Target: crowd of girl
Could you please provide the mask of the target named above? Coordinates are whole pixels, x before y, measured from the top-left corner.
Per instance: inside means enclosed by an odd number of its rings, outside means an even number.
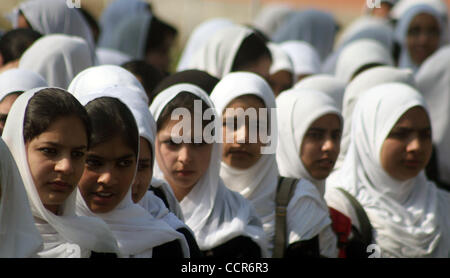
[[[160,19],[146,1],[114,0],[102,12],[99,23],[86,10],[69,8],[63,0],[22,1],[10,15],[13,28],[0,36],[0,257],[83,258],[221,258],[228,259],[283,258],[367,258],[375,245],[381,258],[450,258],[450,129],[449,36],[447,7],[442,0],[382,0],[379,7],[367,8],[362,16],[343,29],[332,14],[323,10],[295,8],[283,5],[268,5],[251,24],[239,24],[227,18],[213,18],[194,28],[174,71],[170,52],[178,33],[176,28]]]

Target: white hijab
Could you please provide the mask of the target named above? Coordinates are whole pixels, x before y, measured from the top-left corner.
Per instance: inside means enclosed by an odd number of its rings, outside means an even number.
[[[222,147],[217,139],[221,138],[221,132],[220,125],[216,125],[216,138],[211,155],[209,168],[180,203],[185,219],[186,224],[191,228],[195,235],[198,244],[201,250],[208,250],[220,245],[237,236],[245,236],[249,237],[260,246],[263,257],[267,257],[267,240],[262,228],[262,224],[250,203],[239,194],[226,188],[222,180],[219,175]],[[192,84],[182,83],[170,87],[159,93],[150,107],[150,109],[156,121],[167,104],[181,92],[185,91],[201,98],[209,107],[214,109],[214,105],[204,91],[198,87]],[[156,162],[154,168],[154,177],[164,179],[164,175]],[[214,111],[216,122],[218,114]]]
[[[75,9],[70,8],[66,5],[66,1],[56,0],[40,0],[38,1],[26,1],[22,3],[18,7],[23,13],[33,29],[44,35],[53,34],[63,34],[80,37],[86,41],[89,47],[92,62],[95,61],[95,44],[92,32],[88,24],[80,12]]]
[[[293,65],[295,78],[293,79],[296,81],[300,75],[309,74],[311,75],[320,73],[321,69],[321,65],[320,58],[317,51],[313,48],[310,44],[303,41],[286,41],[279,44],[282,50],[284,50],[289,56],[291,60]]]
[[[450,140],[450,120],[448,114],[450,110],[450,72],[448,67],[450,60],[450,47],[446,46],[435,53],[424,62],[415,76],[417,87],[422,93],[429,107],[431,108],[429,112],[433,129],[433,141],[437,149],[438,166],[440,177],[445,182],[450,184],[450,148],[449,144]]]
[[[270,3],[264,6],[262,10],[261,10],[253,21],[253,25],[260,30],[269,37],[272,37],[279,27],[283,25],[284,22],[294,10],[292,6],[286,3],[279,3],[273,2],[275,3]]]
[[[337,170],[341,165],[347,152],[350,143],[351,137],[352,116],[355,104],[362,94],[367,90],[375,86],[383,83],[398,82],[414,86],[415,84],[412,71],[408,69],[400,69],[389,66],[381,66],[369,69],[357,76],[348,85],[344,94],[342,114],[344,118],[344,126],[341,141],[340,153],[337,161],[335,167]]]
[[[316,90],[326,94],[332,98],[335,102],[337,108],[342,112],[342,106],[343,98],[346,87],[346,83],[331,75],[323,74],[317,74],[319,75],[310,76],[303,79],[296,83],[294,86],[295,89],[301,89]]]
[[[117,30],[117,27],[120,22],[126,18],[135,16],[136,14],[145,13],[150,13],[149,6],[145,1],[139,0],[116,0],[106,6],[100,17],[99,22],[101,28],[101,32],[98,43],[100,47],[104,47],[110,45],[112,37]]]
[[[233,168],[222,162],[221,166],[220,175],[228,187],[244,196],[252,202],[263,222],[264,229],[270,240],[269,252],[272,253],[275,230],[275,199],[279,174],[275,154],[263,154],[259,161],[249,169],[241,170]],[[309,240],[318,234],[331,223],[328,214],[328,209],[314,185],[302,178],[299,183],[294,194],[287,207],[287,231],[289,244],[301,240]],[[222,114],[227,105],[235,98],[249,94],[257,96],[263,100],[267,108],[275,108],[276,106],[273,93],[266,81],[256,74],[245,72],[236,72],[229,74],[218,83],[212,93],[211,98],[216,105],[218,113]],[[321,241],[321,253],[331,257],[334,256],[336,242],[332,240],[328,242]],[[277,135],[277,115],[273,115],[269,110],[269,118],[275,117],[274,121],[269,128]],[[278,136],[272,139],[271,145],[277,146]]]
[[[133,58],[126,54],[114,49],[97,47],[96,52],[97,59],[98,61],[98,65],[115,65],[120,66],[125,63],[131,61]]]
[[[0,101],[9,94],[13,92],[21,91],[23,92],[35,88],[42,87],[46,87],[47,83],[42,76],[34,72],[24,69],[15,68],[6,71],[0,74]]]
[[[412,107],[420,106],[426,109],[424,100],[418,91],[407,85],[399,83],[389,83],[377,86],[366,92],[357,103],[353,116],[350,146],[342,167],[327,179],[327,186],[342,187],[357,198],[367,213],[375,232],[375,242],[381,249],[381,257],[448,257],[450,249],[450,222],[448,216],[450,197],[449,193],[438,189],[433,183],[427,180],[423,171],[413,178],[405,181],[398,181],[385,172],[381,165],[380,154],[384,141],[395,124],[402,115]]]
[[[151,258],[152,254],[153,248],[172,241],[178,240],[182,248],[185,257],[189,257],[189,248],[183,235],[177,232],[164,221],[156,218],[141,206],[132,201],[130,184],[129,190],[124,198],[112,211],[105,213],[93,213],[86,204],[79,190],[76,206],[77,210],[77,214],[89,216],[98,217],[106,222],[117,240],[121,257]],[[118,99],[126,105],[131,111],[135,109],[143,110],[142,102],[138,102],[130,89],[119,87],[113,88],[107,88],[84,96],[80,98],[80,102],[85,105],[98,98],[105,97],[113,97]],[[138,118],[139,120],[144,121],[149,119]]]
[[[39,230],[44,241],[44,247],[38,254],[38,256],[51,258],[58,257],[89,257],[90,251],[114,253],[118,252],[117,244],[113,236],[107,226],[103,221],[90,217],[80,217],[75,214],[76,190],[73,191],[64,203],[63,211],[61,215],[55,215],[44,207],[35,186],[27,161],[27,155],[23,135],[23,128],[18,128],[18,125],[23,126],[26,108],[29,101],[39,89],[35,89],[26,92],[17,98],[10,111],[5,126],[2,137],[9,148],[16,162],[22,178],[29,199],[31,210],[35,220],[37,229]]]
[[[393,60],[391,54],[385,46],[377,41],[370,39],[360,39],[362,40],[357,40],[349,44],[343,49],[338,58],[336,66],[336,71],[335,76],[344,82],[349,83],[356,72],[363,66],[374,63],[393,66]]]
[[[396,25],[395,32],[395,38],[401,47],[400,57],[399,58],[398,67],[403,68],[411,68],[415,73],[420,65],[415,64],[411,59],[407,45],[407,33],[412,20],[420,13],[425,13],[430,15],[434,17],[438,22],[440,29],[440,46],[443,46],[446,36],[445,37],[446,29],[446,25],[437,10],[432,6],[424,3],[410,6],[401,15]]]
[[[1,138],[0,141],[0,151],[2,159],[0,161],[0,243],[0,258],[21,258],[34,257],[42,247],[42,239],[39,232],[36,228],[31,212],[23,182],[16,164],[7,146]]]
[[[68,87],[68,91],[74,95],[77,98],[87,95],[95,91],[109,87],[116,86],[121,86],[129,88],[137,92],[138,96],[143,102],[148,103],[148,98],[142,85],[136,77],[129,71],[119,66],[113,65],[101,65],[87,68],[75,76]]]
[[[44,36],[33,43],[24,53],[21,57],[19,63],[19,68],[30,70],[39,74],[46,79],[49,86],[66,89],[71,81],[78,73],[94,64],[89,54],[89,48],[85,41],[78,37],[73,37],[61,34],[54,34]]]
[[[226,27],[219,30],[199,49],[195,53],[192,57],[188,69],[196,69],[205,71],[214,76],[220,79],[221,78],[231,71],[235,57],[243,41],[254,32],[246,27],[238,25],[235,25]]]
[[[206,44],[209,38],[214,35],[217,31],[230,26],[234,24],[231,20],[224,18],[213,18],[202,23],[195,28],[190,35],[188,40],[185,45],[183,52],[177,66],[177,72],[189,69],[189,65],[192,58],[196,51]]]
[[[270,42],[268,42],[267,45],[271,53],[272,57],[272,63],[269,72],[272,75],[280,71],[286,71],[292,73],[294,76],[294,68],[293,63],[287,51],[283,50],[280,45]]]

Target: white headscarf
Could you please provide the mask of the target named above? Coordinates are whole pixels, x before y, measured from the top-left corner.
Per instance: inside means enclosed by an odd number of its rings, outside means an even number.
[[[292,62],[295,74],[295,80],[297,80],[300,75],[309,74],[315,74],[320,73],[321,69],[321,65],[320,58],[317,52],[310,44],[303,41],[286,41],[279,44],[282,49],[288,54]]]
[[[81,13],[75,9],[70,8],[66,5],[66,1],[56,0],[40,0],[38,1],[26,1],[20,4],[18,8],[21,10],[33,29],[44,35],[53,34],[63,34],[80,37],[86,41],[89,47],[92,62],[95,61],[95,44],[92,32],[88,24]]]
[[[294,10],[293,7],[285,3],[278,3],[269,3],[261,10],[253,21],[253,25],[260,30],[269,37],[272,37],[279,27],[283,25],[284,22]]]
[[[358,199],[365,210],[375,231],[375,242],[381,249],[381,257],[448,257],[450,250],[450,222],[448,215],[450,200],[449,193],[438,189],[433,183],[427,180],[423,171],[415,177],[405,181],[399,181],[391,177],[381,166],[380,155],[384,141],[395,124],[404,113],[413,107],[419,106],[426,109],[424,100],[418,91],[407,85],[399,83],[389,83],[377,86],[366,92],[360,99],[355,108],[351,133],[351,143],[342,168],[332,174],[327,181],[327,186],[342,187]]]
[[[335,37],[337,30],[337,25],[333,15],[330,13],[313,9],[308,9],[291,13],[288,18],[284,21],[282,26],[277,30],[273,36],[273,41],[278,43],[291,40],[297,40],[304,41],[314,47],[318,53],[320,62],[324,60],[329,54],[333,48]]]
[[[412,71],[408,69],[400,69],[388,66],[381,66],[379,67],[371,68],[357,76],[357,77],[348,84],[344,94],[342,113],[344,120],[344,126],[341,141],[340,153],[334,169],[339,168],[343,161],[347,152],[351,137],[352,116],[355,104],[362,94],[367,90],[375,86],[383,83],[398,82],[413,86],[415,85]]]
[[[440,0],[401,0],[394,6],[395,7],[391,10],[390,15],[393,19],[399,20],[407,11],[409,9],[414,6],[423,4],[428,5],[434,8],[440,15],[443,19],[447,19],[448,15],[448,9],[447,5],[444,1]]]
[[[101,33],[99,39],[99,46],[104,47],[109,46],[119,23],[126,18],[135,16],[136,14],[145,13],[150,13],[149,6],[147,2],[140,0],[115,0],[106,7],[102,13],[99,21],[101,28]]]
[[[4,129],[2,137],[9,148],[18,166],[29,199],[31,210],[35,220],[36,225],[44,241],[44,248],[37,254],[41,257],[89,257],[90,251],[116,253],[118,252],[117,243],[107,226],[103,221],[90,217],[79,217],[75,213],[76,189],[72,192],[65,202],[63,208],[61,215],[55,215],[44,207],[37,191],[28,165],[27,156],[23,135],[23,128],[18,128],[18,125],[23,126],[26,108],[29,101],[40,88],[28,91],[17,98],[10,111]]]
[[[2,159],[0,161],[0,243],[0,258],[19,258],[34,257],[42,247],[42,239],[34,223],[27,197],[19,171],[13,158],[7,146],[1,138],[0,140],[0,151]]]
[[[185,219],[186,224],[191,228],[195,235],[198,244],[201,250],[208,250],[222,244],[235,237],[240,236],[245,236],[249,237],[260,246],[263,257],[268,256],[267,251],[267,240],[262,228],[262,224],[250,203],[238,193],[227,189],[219,175],[222,149],[221,144],[217,140],[221,133],[216,124],[216,138],[211,155],[209,168],[180,203]],[[209,107],[214,109],[214,105],[204,91],[198,87],[192,84],[182,83],[170,87],[158,94],[150,107],[150,109],[156,121],[167,104],[181,92],[188,92],[202,99]],[[156,178],[164,179],[164,175],[156,162],[153,170]],[[214,112],[216,121],[218,119],[215,110]]]
[[[47,87],[47,82],[38,74],[34,72],[24,69],[15,68],[6,71],[0,74],[0,101],[2,101],[4,97],[13,92],[22,91],[26,91],[34,88],[43,87]]]
[[[189,257],[189,248],[183,235],[177,232],[164,221],[157,219],[142,207],[132,201],[131,192],[131,183],[128,192],[124,198],[112,211],[105,213],[94,213],[89,209],[79,191],[76,205],[77,209],[77,214],[89,216],[98,217],[106,222],[117,240],[119,247],[121,257],[138,257],[147,258],[152,257],[153,248],[175,240],[179,241],[185,257]],[[138,101],[137,102],[132,90],[121,87],[116,87],[112,88],[107,88],[81,97],[80,102],[86,106],[89,102],[102,97],[115,97],[129,107],[130,111],[134,109],[141,109],[142,103]],[[141,118],[139,120],[149,120]]]
[[[317,75],[310,76],[301,80],[294,85],[294,89],[301,89],[316,90],[324,93],[331,97],[335,102],[337,108],[342,112],[342,106],[344,93],[346,88],[346,83],[342,81],[331,75],[323,74],[319,74]]]
[[[369,39],[360,39],[362,40],[357,40],[347,45],[340,54],[337,61],[335,76],[341,80],[348,83],[356,72],[364,66],[373,63],[385,65],[393,65],[393,60],[390,52],[386,48],[385,46],[377,41]]]
[[[342,126],[343,120],[339,110],[335,102],[332,98],[318,90],[312,90],[295,88],[284,92],[276,99],[279,110],[278,129],[280,143],[278,144],[276,158],[281,176],[300,178],[305,178],[314,183],[322,196],[325,191],[325,180],[318,180],[312,177],[303,164],[300,158],[300,149],[305,135],[310,125],[319,118],[327,114],[333,114],[338,116]]]
[[[266,233],[270,239],[269,251],[272,252],[275,229],[275,199],[279,174],[275,154],[263,154],[257,163],[250,168],[245,170],[235,169],[222,162],[221,166],[220,175],[228,187],[244,196],[252,202],[263,222]],[[294,194],[287,207],[287,232],[289,244],[301,240],[309,240],[318,234],[331,223],[326,205],[316,188],[309,182],[303,179],[299,183]],[[237,97],[250,94],[261,98],[268,109],[276,107],[273,93],[266,81],[256,74],[245,72],[236,72],[229,74],[218,83],[212,93],[211,98],[216,105],[217,111],[221,115],[228,104]],[[335,256],[336,241],[325,242],[321,240],[321,253],[331,257]],[[276,117],[270,127],[275,136],[270,143],[278,146],[277,125],[276,116],[269,111],[269,118]]]
[[[61,34],[52,34],[43,37],[34,42],[32,46],[27,49],[21,57],[19,63],[19,68],[27,69],[36,72],[46,79],[49,86],[66,89],[71,81],[78,73],[94,64],[89,54],[89,48],[85,41],[78,37],[73,37]]]
[[[129,88],[137,92],[139,97],[143,102],[148,103],[148,98],[142,85],[136,77],[129,71],[119,66],[111,65],[104,65],[100,66],[90,67],[84,70],[74,77],[67,90],[77,98],[87,95],[95,91],[109,87],[116,86],[121,86]]]
[[[424,62],[417,73],[416,78],[417,87],[422,93],[430,109],[429,113],[433,129],[433,141],[437,150],[438,166],[440,177],[445,182],[450,184],[450,148],[449,144],[450,140],[450,120],[448,114],[450,110],[450,72],[448,67],[450,60],[450,47],[446,46],[435,53]]]
[[[127,17],[119,22],[116,27],[112,34],[108,44],[101,45],[104,47],[114,49],[119,51],[135,59],[141,60],[145,58],[146,45],[151,22],[153,17],[150,12],[142,12],[135,15]]]
[[[238,25],[234,25],[232,26],[223,28],[219,30],[193,55],[188,68],[191,69],[196,69],[205,71],[214,76],[220,79],[221,78],[231,71],[235,57],[243,41],[254,32],[246,27]]]
[[[98,62],[98,65],[115,65],[120,66],[125,63],[131,61],[133,58],[126,54],[114,49],[97,47],[99,48],[96,49],[96,54]]]
[[[182,71],[188,69],[191,60],[196,51],[205,45],[210,37],[214,35],[217,31],[230,26],[234,24],[231,20],[224,18],[213,18],[202,23],[195,28],[190,35],[188,40],[185,45],[183,52],[177,66],[177,71]]]
[[[267,45],[271,53],[272,57],[272,63],[269,72],[271,73],[269,74],[274,74],[280,71],[286,71],[292,73],[294,76],[294,68],[293,63],[289,55],[286,51],[282,49],[280,45],[274,43],[268,42]]]
[[[411,59],[409,51],[407,45],[407,33],[412,20],[420,13],[425,13],[430,15],[434,17],[438,22],[440,30],[440,46],[443,45],[446,38],[445,34],[446,32],[446,25],[437,10],[433,6],[426,4],[417,4],[411,6],[402,13],[396,25],[395,32],[395,38],[401,47],[400,57],[399,58],[398,67],[403,68],[411,68],[415,73],[420,65],[415,64]]]
[[[394,45],[394,29],[389,21],[376,17],[365,15],[352,22],[343,32],[336,44],[333,51],[322,64],[322,71],[326,73],[333,74],[335,73],[337,60],[344,48],[349,44],[357,40],[364,39],[368,39],[375,40],[384,45],[389,52],[392,53]]]

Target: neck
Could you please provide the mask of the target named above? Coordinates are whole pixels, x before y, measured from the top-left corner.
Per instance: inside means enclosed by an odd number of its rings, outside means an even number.
[[[176,186],[170,185],[178,202],[181,202],[184,198],[187,194],[188,195],[192,188],[193,187],[187,188],[181,188]]]
[[[45,208],[50,211],[54,214],[56,215],[60,215],[60,205],[44,205]]]

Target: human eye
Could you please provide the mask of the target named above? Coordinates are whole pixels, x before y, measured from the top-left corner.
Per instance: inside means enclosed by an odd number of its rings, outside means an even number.
[[[306,136],[312,139],[319,140],[323,138],[324,136],[324,132],[317,130],[309,130],[308,132],[307,130]]]
[[[138,167],[137,169],[138,171],[142,171],[147,169],[150,168],[150,163],[147,161],[140,161],[138,163]]]
[[[100,159],[92,157],[88,157],[86,160],[85,164],[90,168],[97,168],[102,166],[103,164],[103,163]]]
[[[72,151],[71,154],[72,158],[79,159],[77,158],[81,158],[86,154],[82,151]]]
[[[124,168],[130,167],[133,163],[134,162],[130,159],[120,159],[117,164],[119,167]]]
[[[56,148],[48,147],[42,147],[38,149],[38,150],[46,156],[53,156],[57,154],[57,152]]]

